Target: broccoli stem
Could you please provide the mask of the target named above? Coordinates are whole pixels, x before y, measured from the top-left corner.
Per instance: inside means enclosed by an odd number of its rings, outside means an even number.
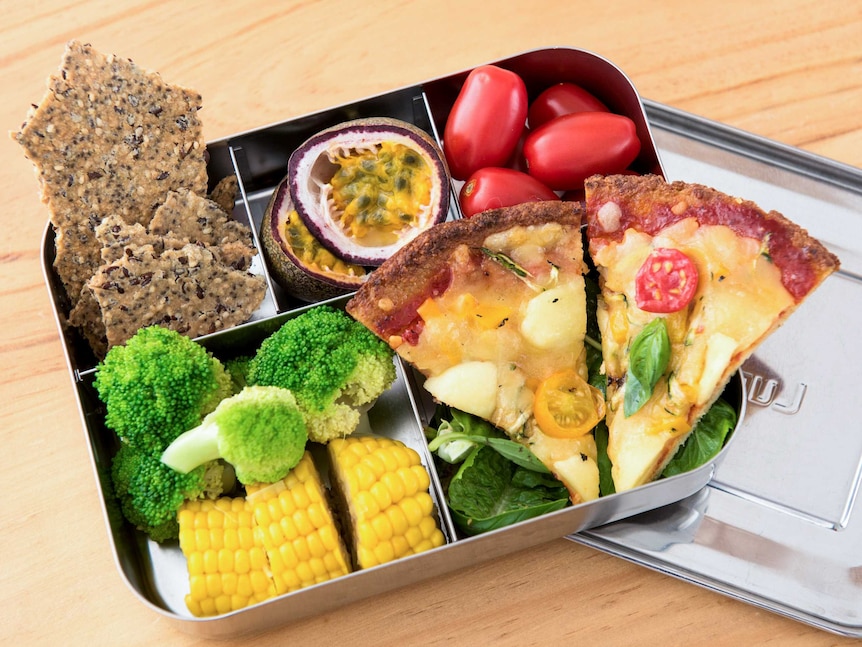
[[[201,425],[183,433],[172,442],[163,453],[161,458],[162,462],[178,472],[186,473],[207,462],[220,458],[219,441],[219,425],[214,422],[209,422],[205,420]]]

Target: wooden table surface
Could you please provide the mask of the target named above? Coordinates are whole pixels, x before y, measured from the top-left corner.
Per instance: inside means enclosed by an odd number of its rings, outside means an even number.
[[[66,41],[75,38],[127,58],[202,93],[205,137],[212,139],[464,69],[525,50],[556,45],[583,47],[609,58],[628,74],[643,96],[853,165],[862,167],[862,7],[860,3],[811,0],[694,2],[687,0],[596,2],[551,0],[509,1],[394,1],[198,2],[169,0],[2,2],[0,29],[0,119],[6,131],[17,129],[29,106],[42,98],[47,76],[56,70]],[[0,147],[0,194],[5,195],[0,241],[0,386],[2,393],[3,504],[0,508],[0,643],[19,645],[187,645],[201,643],[140,603],[126,587],[113,564],[83,432],[40,264],[40,246],[48,215],[40,200],[32,167],[15,143],[6,137]],[[243,640],[244,646],[326,644],[340,639],[355,645],[496,644],[500,645],[637,644],[819,645],[844,643],[844,639],[561,539],[538,548],[368,600],[325,615]]]

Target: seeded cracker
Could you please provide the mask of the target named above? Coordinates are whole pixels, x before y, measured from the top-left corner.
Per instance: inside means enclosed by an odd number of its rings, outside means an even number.
[[[71,326],[76,327],[87,341],[96,357],[100,359],[104,358],[108,350],[107,336],[101,310],[98,302],[90,289],[85,285],[81,290],[79,298],[69,313],[68,322]]]
[[[239,188],[237,176],[232,174],[225,177],[216,184],[208,198],[219,205],[226,213],[231,214],[235,206],[236,198]]]
[[[229,219],[214,203],[184,191],[171,193],[165,203],[157,211],[148,229],[138,223],[129,224],[116,215],[106,217],[95,229],[95,235],[100,245],[102,263],[109,265],[137,254],[137,249],[148,245],[146,256],[159,257],[167,250],[179,250],[191,243],[204,247],[213,254],[218,262],[237,270],[247,270],[256,251],[251,243],[251,231],[241,223]],[[102,306],[88,283],[82,290],[78,301],[70,313],[69,323],[78,328],[87,340],[97,357],[103,358],[110,346],[104,319],[115,321],[122,319],[110,313],[103,315]],[[131,281],[120,288],[138,299],[163,298],[150,289],[148,283]],[[256,295],[262,282],[250,281],[244,280],[256,292],[246,296],[258,305],[260,300]],[[128,307],[119,300],[107,299],[105,307]],[[164,306],[165,311],[175,307],[184,308],[184,303]],[[112,335],[112,339],[121,339],[124,334]],[[105,272],[97,271],[97,276],[105,277]]]
[[[96,226],[94,233],[99,244],[102,263],[109,263],[119,260],[125,254],[126,247],[137,247],[145,245],[153,245],[159,254],[164,248],[164,242],[153,237],[148,229],[139,223],[126,223],[119,215],[111,215],[104,218],[100,224]]]
[[[37,169],[43,201],[47,203],[57,235],[55,268],[73,302],[101,263],[100,250],[93,231],[105,216],[118,213],[128,223],[148,224],[156,207],[163,202],[169,190],[183,187],[202,195],[206,193],[205,143],[197,111],[202,107],[199,93],[165,83],[158,74],[145,71],[129,60],[101,54],[88,45],[73,40],[67,46],[59,72],[48,79],[48,92],[40,104],[33,109],[19,132],[13,135]]]
[[[232,220],[215,201],[198,196],[184,188],[170,193],[164,203],[157,209],[148,229],[152,235],[198,243],[217,248],[213,250],[221,261],[237,269],[248,269],[252,258],[256,253],[250,229],[242,223]]]
[[[108,347],[123,344],[141,327],[158,324],[192,337],[209,334],[247,321],[263,299],[266,290],[264,278],[221,264],[209,249],[192,242],[179,249],[166,249],[160,253],[151,245],[126,248],[126,252],[119,260],[101,267],[88,284],[102,311]]]

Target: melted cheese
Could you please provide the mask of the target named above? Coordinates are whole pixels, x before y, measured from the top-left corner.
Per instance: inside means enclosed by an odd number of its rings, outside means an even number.
[[[688,217],[654,237],[629,229],[619,244],[609,244],[596,253],[595,260],[602,269],[604,298],[599,303],[598,321],[601,329],[606,372],[612,378],[623,378],[628,366],[628,345],[656,315],[636,308],[634,276],[653,248],[666,247],[680,249],[696,263],[700,278],[698,290],[687,310],[665,316],[671,342],[671,357],[666,376],[656,385],[651,399],[640,412],[628,418],[621,413],[625,387],[609,389],[609,455],[614,465],[614,480],[618,492],[653,479],[691,429],[692,414],[699,415],[735,366],[770,329],[781,313],[795,303],[782,284],[779,270],[762,253],[759,241],[740,237],[724,226],[699,226],[695,219]]]
[[[592,500],[599,497],[599,473],[597,461],[597,451],[594,436],[589,434],[576,438],[565,439],[548,437],[535,425],[531,425],[528,443],[531,450],[568,488],[573,502]]]
[[[569,442],[550,442],[531,421],[535,387],[544,379],[557,372],[573,368],[585,378],[587,374],[584,345],[586,322],[586,302],[580,230],[549,223],[541,225],[515,228],[488,236],[482,246],[492,253],[503,254],[527,275],[487,258],[479,268],[474,251],[460,248],[452,255],[452,282],[444,293],[429,299],[417,310],[424,323],[416,345],[401,344],[397,352],[426,376],[425,387],[437,400],[487,419],[517,440],[531,446],[538,456],[566,485],[576,501],[598,497],[598,472],[595,460],[595,446],[593,436]]]

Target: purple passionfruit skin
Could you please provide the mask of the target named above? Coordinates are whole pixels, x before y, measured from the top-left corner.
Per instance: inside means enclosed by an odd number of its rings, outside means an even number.
[[[299,215],[311,233],[327,248],[346,262],[367,266],[377,266],[425,230],[446,219],[448,213],[450,188],[449,172],[442,152],[437,144],[426,132],[407,122],[395,119],[381,117],[352,120],[321,131],[304,142],[291,156],[288,163],[288,178],[291,198]],[[329,160],[328,151],[367,147],[386,141],[393,141],[407,145],[419,153],[432,170],[433,176],[430,204],[417,225],[402,232],[395,243],[381,246],[363,245],[347,234],[339,223],[334,220],[329,210],[325,188],[337,167]]]
[[[282,235],[283,226],[294,209],[286,177],[277,186],[273,193],[261,224],[261,237],[264,257],[271,273],[280,286],[290,295],[303,301],[312,302],[323,300],[346,294],[357,290],[368,277],[368,272],[362,275],[348,274],[340,274],[309,267],[294,251],[290,243]]]

